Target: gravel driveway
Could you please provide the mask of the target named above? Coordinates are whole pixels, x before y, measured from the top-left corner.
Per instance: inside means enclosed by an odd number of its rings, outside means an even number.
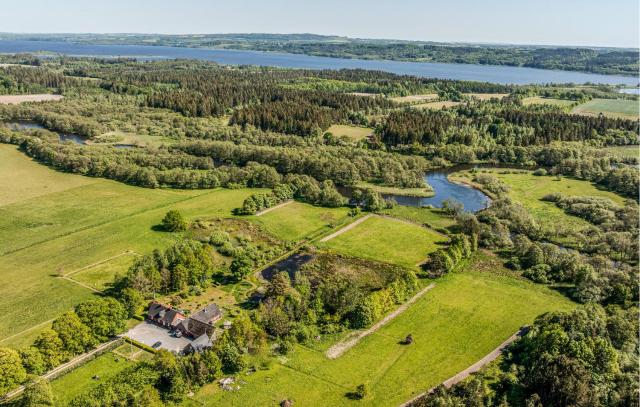
[[[124,336],[149,346],[154,346],[152,345],[159,341],[163,344],[158,348],[180,353],[191,341],[191,339],[185,337],[177,338],[170,335],[168,330],[152,323],[148,321],[144,321],[127,332]]]

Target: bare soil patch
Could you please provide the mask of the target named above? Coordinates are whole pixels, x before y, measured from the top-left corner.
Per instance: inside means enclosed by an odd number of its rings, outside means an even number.
[[[34,94],[30,95],[0,95],[0,104],[18,104],[26,102],[33,102],[54,101],[62,100],[63,96],[61,95],[45,94]]]

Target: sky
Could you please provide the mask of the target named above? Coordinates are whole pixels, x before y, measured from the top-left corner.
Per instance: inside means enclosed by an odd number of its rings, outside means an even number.
[[[366,38],[382,38],[450,42],[639,47],[639,0],[370,0],[118,0],[0,0],[0,31],[22,33],[157,33],[175,34],[204,33],[311,33]]]

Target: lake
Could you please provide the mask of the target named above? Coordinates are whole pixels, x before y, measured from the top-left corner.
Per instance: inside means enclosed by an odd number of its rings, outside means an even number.
[[[321,57],[298,54],[274,53],[269,52],[154,46],[130,45],[97,45],[50,41],[0,40],[0,53],[12,53],[46,51],[74,56],[125,57],[148,60],[161,59],[194,59],[212,61],[229,65],[249,65],[312,69],[355,69],[378,70],[397,74],[446,79],[484,81],[503,84],[585,83],[620,84],[635,86],[639,83],[638,77],[593,74],[565,71],[503,66],[441,63],[402,62],[398,61],[352,59]]]
[[[466,185],[455,183],[448,180],[448,175],[456,171],[469,168],[469,166],[455,166],[447,169],[431,171],[425,175],[425,181],[433,188],[434,196],[426,198],[390,195],[399,205],[414,206],[420,207],[430,205],[437,208],[441,208],[444,201],[448,199],[453,199],[463,204],[465,212],[476,212],[486,208],[491,202],[489,198],[481,191]]]

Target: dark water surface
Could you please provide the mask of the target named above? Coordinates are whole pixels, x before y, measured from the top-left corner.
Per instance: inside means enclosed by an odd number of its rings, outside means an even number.
[[[385,71],[398,74],[449,79],[483,81],[505,84],[582,83],[622,84],[636,86],[639,81],[638,77],[593,74],[565,71],[503,66],[464,64],[409,62],[318,57],[308,55],[250,51],[135,45],[102,45],[78,44],[67,42],[11,40],[0,41],[0,53],[12,53],[46,51],[75,56],[124,57],[143,59],[194,59],[211,61],[231,65],[250,65],[313,69],[333,69],[354,68]]]

